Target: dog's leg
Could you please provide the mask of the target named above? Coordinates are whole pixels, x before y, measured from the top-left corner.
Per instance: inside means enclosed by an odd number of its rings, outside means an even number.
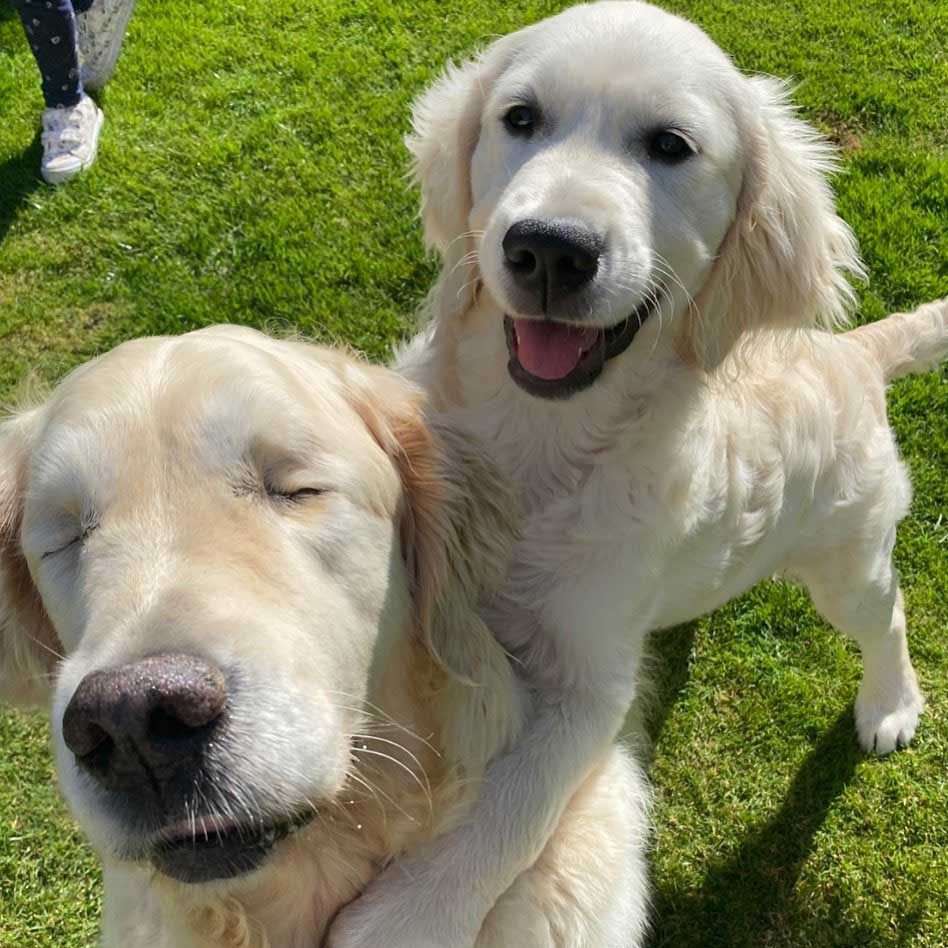
[[[658,556],[642,556],[643,543],[598,544],[582,558],[570,545],[551,545],[547,535],[558,526],[545,514],[525,525],[504,592],[490,607],[489,625],[516,659],[533,698],[531,713],[515,745],[489,763],[476,799],[454,827],[396,861],[371,883],[363,896],[341,912],[329,933],[328,948],[472,948],[491,909],[521,874],[535,864],[556,829],[573,796],[595,768],[605,760],[635,696],[645,637],[654,620],[654,578],[664,567]],[[618,589],[623,596],[603,594]]]
[[[515,747],[489,765],[480,796],[456,827],[396,861],[373,882],[363,896],[340,914],[333,926],[326,946],[331,948],[473,948],[484,921],[498,899],[541,854],[574,793],[591,770],[603,757],[622,724],[628,701],[611,701],[609,696],[585,691],[581,694],[544,694],[537,711]]]
[[[591,648],[587,638],[572,631],[583,626],[564,608],[565,627],[542,634],[566,648],[572,642],[571,658],[564,667],[572,673],[568,681],[541,686],[535,693],[533,713],[516,744],[489,764],[478,797],[454,827],[399,859],[370,884],[365,894],[340,914],[329,933],[328,948],[472,948],[491,909],[522,873],[537,862],[579,787],[608,754],[633,697],[644,630],[595,628],[599,635],[629,636],[625,651],[613,637],[613,648]]]
[[[639,948],[644,940],[647,914],[648,876],[645,858],[649,793],[644,776],[626,751],[614,747],[603,766],[597,769],[576,793],[539,859],[521,875],[492,909],[476,943],[477,948]]]
[[[860,646],[864,665],[863,678],[856,701],[855,714],[859,740],[864,750],[885,754],[904,747],[912,740],[924,702],[909,655],[902,595],[891,556],[891,543],[870,556],[850,549],[836,550],[820,558],[820,566],[805,571],[803,577],[818,611],[837,629],[853,638]]]

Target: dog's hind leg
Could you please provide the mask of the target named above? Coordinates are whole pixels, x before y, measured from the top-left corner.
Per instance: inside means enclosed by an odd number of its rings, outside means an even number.
[[[924,702],[909,655],[903,600],[891,554],[891,539],[875,551],[845,547],[824,552],[818,561],[798,571],[809,591],[817,610],[835,627],[855,640],[860,647],[863,659],[863,677],[856,700],[855,715],[859,740],[864,750],[884,754],[903,748],[912,740]]]

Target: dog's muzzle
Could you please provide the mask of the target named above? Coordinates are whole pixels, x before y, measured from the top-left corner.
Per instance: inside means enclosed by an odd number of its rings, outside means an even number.
[[[515,383],[531,395],[551,399],[568,397],[591,386],[600,376],[608,361],[626,351],[656,306],[657,293],[649,293],[646,300],[623,322],[608,328],[583,327],[548,319],[515,318],[505,314],[504,325],[509,358],[508,371]]]

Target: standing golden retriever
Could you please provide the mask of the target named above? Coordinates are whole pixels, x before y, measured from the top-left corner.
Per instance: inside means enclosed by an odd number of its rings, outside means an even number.
[[[781,82],[742,74],[698,27],[643,2],[602,2],[579,6],[496,42],[483,55],[445,74],[417,103],[412,151],[423,195],[426,238],[442,253],[443,273],[431,297],[433,324],[401,355],[401,367],[443,404],[459,406],[519,494],[526,519],[507,583],[487,617],[541,695],[515,749],[493,762],[471,819],[385,873],[333,926],[332,948],[470,948],[497,893],[536,859],[585,773],[608,750],[636,690],[646,634],[700,616],[778,571],[802,581],[820,612],[861,647],[865,671],[856,702],[856,725],[863,748],[885,754],[910,742],[924,703],[908,653],[902,599],[891,559],[897,524],[909,508],[911,486],[886,417],[885,384],[901,374],[931,367],[948,352],[948,301],[839,336],[826,331],[843,322],[854,296],[846,274],[861,272],[853,235],[837,214],[826,175],[834,165],[830,148],[795,114]]]
[[[457,823],[478,791],[486,760],[514,742],[531,697],[514,679],[507,658],[471,606],[501,576],[512,533],[508,493],[490,465],[448,425],[426,419],[421,395],[401,377],[332,352],[221,326],[179,338],[133,341],[73,372],[44,403],[0,424],[0,694],[23,701],[52,699],[53,744],[64,794],[105,864],[104,948],[318,948],[333,917],[396,853]],[[644,926],[643,787],[631,759],[616,748],[584,782],[540,859],[501,893],[477,941],[479,948],[501,948],[549,942],[625,948]],[[444,673],[442,661],[478,680],[474,687]]]

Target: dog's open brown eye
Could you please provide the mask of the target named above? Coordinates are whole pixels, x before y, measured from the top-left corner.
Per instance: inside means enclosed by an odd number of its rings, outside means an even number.
[[[505,113],[503,120],[508,131],[513,135],[528,136],[534,131],[538,120],[538,111],[533,107],[528,105],[520,104],[512,107]]]
[[[662,130],[653,134],[649,142],[649,151],[652,157],[668,163],[676,163],[684,160],[694,154],[694,150],[687,140],[678,133],[668,130]]]

